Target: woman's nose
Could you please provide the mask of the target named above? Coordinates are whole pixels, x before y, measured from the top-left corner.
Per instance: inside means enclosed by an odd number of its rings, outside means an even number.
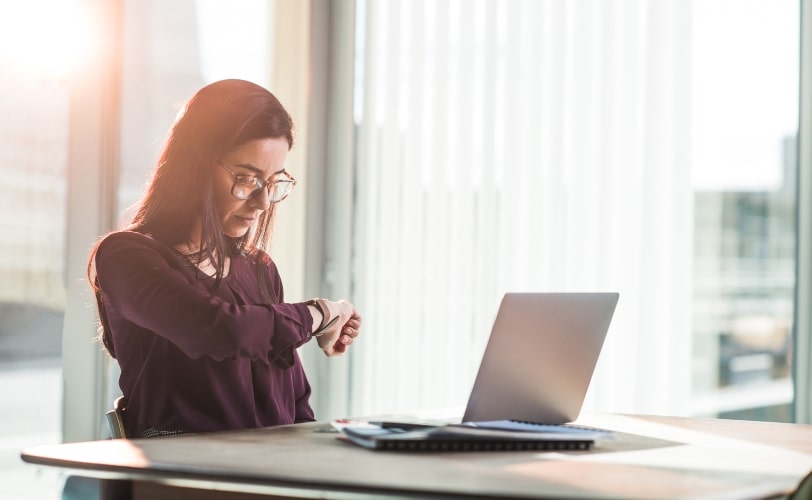
[[[263,211],[268,210],[271,204],[270,199],[269,190],[269,186],[264,186],[256,191],[253,195],[251,199],[255,207]]]

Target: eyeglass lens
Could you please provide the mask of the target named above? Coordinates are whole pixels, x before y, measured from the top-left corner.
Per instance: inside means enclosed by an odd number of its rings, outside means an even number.
[[[292,180],[282,179],[272,183],[267,183],[253,177],[246,177],[240,176],[236,178],[232,188],[232,195],[239,199],[248,199],[258,194],[263,189],[267,189],[269,201],[273,203],[283,200],[292,190],[293,184]]]

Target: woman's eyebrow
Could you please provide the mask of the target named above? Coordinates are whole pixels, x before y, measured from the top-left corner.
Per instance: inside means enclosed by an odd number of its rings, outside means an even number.
[[[253,172],[258,176],[262,175],[264,172],[259,168],[251,164],[245,163],[239,163],[234,165],[234,166],[243,168],[249,170]],[[285,172],[285,168],[283,168],[271,174],[270,177],[272,177],[281,173]]]
[[[263,171],[259,168],[251,164],[245,163],[238,163],[234,166],[249,170],[259,175],[263,174]]]

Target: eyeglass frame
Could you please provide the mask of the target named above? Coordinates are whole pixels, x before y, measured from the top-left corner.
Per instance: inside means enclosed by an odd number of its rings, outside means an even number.
[[[265,180],[255,175],[249,174],[240,174],[234,171],[223,161],[216,162],[232,175],[234,179],[231,188],[230,193],[235,199],[246,200],[256,197],[264,188],[267,192],[269,201],[273,204],[278,203],[286,199],[293,190],[297,183],[296,179],[288,171],[284,170],[274,175],[282,175],[286,177],[285,179],[272,181]],[[234,194],[236,188],[240,178],[249,178],[253,179],[256,186],[247,197],[241,197]],[[271,196],[269,188],[276,187],[281,183],[288,183],[291,185],[281,198],[274,200]]]

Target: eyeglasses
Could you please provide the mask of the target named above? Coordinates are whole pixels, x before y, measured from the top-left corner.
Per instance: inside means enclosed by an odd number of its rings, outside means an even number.
[[[231,194],[236,198],[242,200],[246,200],[255,196],[263,189],[267,190],[270,203],[277,203],[285,199],[290,193],[296,184],[296,180],[287,172],[283,170],[275,181],[270,181],[263,180],[254,175],[240,174],[236,173],[223,162],[218,163],[234,177],[234,182],[231,189]]]

